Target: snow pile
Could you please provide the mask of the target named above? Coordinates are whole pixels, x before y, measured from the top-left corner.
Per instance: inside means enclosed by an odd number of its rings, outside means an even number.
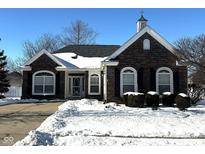
[[[195,104],[200,105],[205,105],[205,100],[200,100]]]
[[[127,92],[122,95],[136,95],[134,96],[141,95],[145,95],[143,93],[135,92]]]
[[[85,57],[78,55],[77,55],[74,53],[57,53],[52,55],[56,56],[55,57],[59,58],[64,61],[63,63],[64,65],[66,61],[67,63],[68,61],[69,65],[66,64],[65,66],[71,66],[69,67],[73,66],[73,68],[100,68],[101,66],[101,62],[107,58],[108,57]]]
[[[12,98],[8,98],[0,99],[0,106],[3,105],[11,104],[20,103],[35,103],[40,101],[36,99],[22,99],[18,97],[10,97]]]
[[[16,104],[20,103],[18,104],[35,103],[40,103],[55,102],[61,102],[64,100],[60,99],[55,99],[51,100],[43,99],[40,100],[36,99],[22,99],[19,97],[7,97],[3,99],[0,99],[0,106],[3,105]]]
[[[182,97],[187,97],[189,96],[183,93],[179,93],[178,95],[180,95]]]
[[[188,111],[184,112],[180,111],[176,108],[161,108],[158,110],[153,110],[150,108],[131,108],[113,103],[104,104],[95,100],[81,99],[83,100],[68,101],[59,106],[59,110],[45,120],[35,131],[31,131],[23,140],[17,142],[15,145],[92,145],[170,145],[168,144],[177,145],[194,145],[205,144],[205,141],[200,139],[196,140],[198,138],[204,138],[205,136],[205,118],[205,108],[196,106],[188,109]],[[172,138],[180,138],[180,140],[174,139]],[[166,139],[171,138],[173,139]]]

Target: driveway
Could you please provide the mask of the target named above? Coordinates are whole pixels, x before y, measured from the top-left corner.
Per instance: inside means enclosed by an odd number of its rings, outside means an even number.
[[[15,104],[3,106],[0,106],[0,144],[1,146],[12,145],[17,141],[22,139],[26,136],[27,136],[30,131],[40,126],[40,125],[45,119],[56,111],[61,103],[31,103],[29,104]]]

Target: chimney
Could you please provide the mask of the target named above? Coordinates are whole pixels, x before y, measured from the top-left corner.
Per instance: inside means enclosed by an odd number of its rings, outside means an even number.
[[[137,32],[141,31],[143,28],[147,26],[147,22],[148,20],[143,17],[143,16],[142,14],[139,20],[138,18],[137,25]]]

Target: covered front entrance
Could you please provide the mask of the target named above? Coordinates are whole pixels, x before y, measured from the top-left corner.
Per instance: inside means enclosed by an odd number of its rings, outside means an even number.
[[[68,90],[67,89],[68,93],[68,97],[71,98],[76,98],[76,99],[85,97],[85,78],[84,74],[75,75],[71,74],[68,75],[68,80],[67,84]]]

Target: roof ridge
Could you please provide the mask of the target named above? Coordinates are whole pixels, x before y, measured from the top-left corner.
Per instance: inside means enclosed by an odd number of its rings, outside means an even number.
[[[74,45],[76,44],[70,44],[72,45],[67,45],[62,48],[69,46],[119,46],[121,45],[108,44],[82,44],[76,45],[78,44]]]
[[[104,45],[96,44],[92,44],[90,45],[68,45],[56,51],[52,52],[53,53],[71,52],[72,52],[82,56],[89,57],[105,57],[109,56],[115,51],[122,46],[118,45]]]

